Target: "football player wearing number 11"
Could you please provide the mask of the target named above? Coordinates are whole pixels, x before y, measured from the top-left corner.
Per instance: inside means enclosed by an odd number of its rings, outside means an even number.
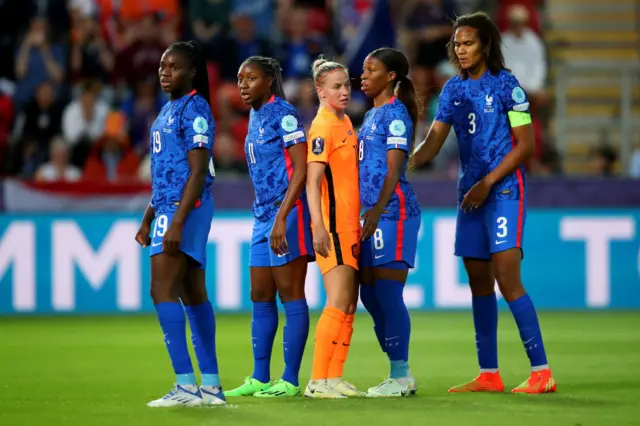
[[[226,403],[220,384],[215,342],[215,317],[207,295],[205,283],[206,247],[214,209],[212,189],[215,173],[212,158],[215,126],[210,108],[207,70],[202,52],[192,42],[176,42],[165,51],[160,61],[159,76],[162,90],[171,94],[171,99],[161,110],[151,129],[151,160],[152,200],[144,215],[136,240],[144,247],[151,245],[151,294],[176,377],[176,386],[163,397],[148,403],[150,407],[221,405]],[[187,346],[185,310],[191,327],[192,341],[202,376],[202,385],[198,388]],[[155,224],[150,238],[150,227],[155,217]]]
[[[513,315],[531,365],[531,376],[512,392],[534,394],[556,391],[556,383],[549,368],[536,310],[521,281],[522,240],[526,214],[525,176],[523,164],[535,149],[527,97],[517,80],[504,66],[499,30],[485,13],[476,13],[458,17],[454,24],[454,33],[449,44],[449,58],[459,71],[459,75],[448,81],[442,91],[436,116],[425,141],[417,148],[414,157],[416,164],[424,164],[436,157],[453,125],[458,139],[460,158],[458,206],[455,246],[455,255],[462,257],[469,278],[480,375],[470,382],[451,388],[449,392],[502,392],[504,387],[498,368],[497,345],[498,312],[494,286],[495,280]]]

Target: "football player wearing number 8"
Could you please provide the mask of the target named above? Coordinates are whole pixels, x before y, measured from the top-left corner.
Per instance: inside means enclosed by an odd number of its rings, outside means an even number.
[[[191,42],[176,42],[167,49],[160,60],[159,75],[162,90],[170,94],[170,100],[161,110],[151,129],[151,160],[152,200],[145,213],[136,240],[144,247],[151,245],[151,294],[176,377],[175,387],[163,397],[148,403],[150,407],[213,405],[224,405],[225,401],[219,380],[215,341],[215,318],[205,287],[206,247],[214,209],[212,189],[215,174],[212,157],[215,127],[210,108],[207,71],[202,52]],[[191,327],[192,340],[202,377],[202,384],[198,387],[187,346],[185,310]],[[153,232],[149,238],[151,223],[155,217]]]
[[[374,100],[374,108],[367,112],[359,134],[360,194],[362,205],[365,209],[360,264],[361,300],[373,319],[375,332],[381,347],[390,360],[390,376],[380,384],[368,390],[367,397],[400,397],[416,394],[416,384],[408,366],[410,331],[410,318],[402,296],[409,269],[414,267],[418,234],[421,220],[419,203],[405,175],[414,138],[414,130],[418,115],[418,107],[413,83],[408,79],[409,65],[407,58],[398,49],[382,48],[371,52],[364,61],[361,87],[364,93]]]
[[[226,396],[251,396],[265,398],[294,397],[300,395],[299,373],[309,330],[309,313],[304,289],[308,263],[314,260],[309,211],[304,189],[307,173],[306,158],[307,146],[305,133],[294,107],[285,98],[280,63],[272,57],[253,56],[246,59],[239,68],[237,82],[243,102],[251,107],[248,132],[245,141],[245,153],[256,196],[253,207],[254,221],[249,255],[250,278],[250,293],[253,306],[251,333],[254,361],[253,375],[246,377],[241,386],[227,392]],[[285,369],[281,379],[272,384],[270,376],[271,353],[278,326],[278,311],[276,295],[280,297],[286,316],[283,338]]]
[[[451,388],[449,392],[502,392],[504,387],[498,368],[497,343],[498,310],[494,286],[496,281],[513,314],[531,365],[530,377],[512,391],[519,393],[543,393],[556,391],[556,383],[550,371],[535,308],[521,281],[522,240],[526,214],[526,196],[523,164],[534,150],[534,139],[527,97],[516,78],[505,68],[499,30],[485,13],[476,13],[458,17],[454,24],[454,33],[449,43],[449,58],[460,74],[446,83],[441,94],[437,114],[425,141],[417,149],[414,157],[417,164],[426,163],[436,157],[453,125],[457,136],[460,154],[460,165],[455,254],[463,258],[470,285],[480,375],[470,382]]]

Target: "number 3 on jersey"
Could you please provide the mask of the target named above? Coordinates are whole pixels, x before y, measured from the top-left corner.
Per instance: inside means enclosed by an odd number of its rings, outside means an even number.
[[[470,127],[468,131],[470,134],[474,134],[476,130],[476,121],[475,123],[476,118],[476,114],[472,112],[468,116],[469,121],[469,125]]]
[[[160,153],[160,152],[162,148],[161,140],[161,136],[159,131],[154,131],[152,134],[153,141],[152,146],[152,152],[155,154]]]

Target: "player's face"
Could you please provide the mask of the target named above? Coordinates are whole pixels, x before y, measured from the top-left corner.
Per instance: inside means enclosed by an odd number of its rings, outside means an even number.
[[[476,29],[468,26],[464,26],[457,29],[454,38],[454,47],[456,56],[462,69],[466,70],[475,68],[485,60],[485,57],[482,45]]]
[[[189,65],[187,58],[179,52],[171,51],[165,51],[161,59],[158,72],[162,91],[169,93],[174,93],[184,91],[190,87],[195,72]]]
[[[271,79],[267,77],[261,68],[255,64],[245,63],[241,67],[237,75],[237,83],[242,100],[247,105],[254,105],[263,103],[270,97],[271,91]]]
[[[368,97],[373,98],[377,97],[381,93],[388,87],[390,81],[393,81],[394,76],[393,73],[388,72],[384,64],[379,59],[371,57],[367,57],[364,62],[363,67],[363,72],[361,78],[361,89]]]
[[[325,76],[322,87],[318,87],[318,95],[326,104],[337,110],[344,110],[348,105],[351,93],[351,85],[349,77],[345,70],[338,69],[330,72]]]

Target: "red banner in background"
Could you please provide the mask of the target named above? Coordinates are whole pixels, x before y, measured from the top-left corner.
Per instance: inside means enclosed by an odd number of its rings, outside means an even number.
[[[121,184],[90,182],[64,183],[39,183],[8,179],[3,182],[4,211],[9,212],[105,212],[109,211],[120,212],[132,212],[139,213],[145,209],[149,202],[151,194],[151,188],[149,184],[132,183],[128,184]]]

